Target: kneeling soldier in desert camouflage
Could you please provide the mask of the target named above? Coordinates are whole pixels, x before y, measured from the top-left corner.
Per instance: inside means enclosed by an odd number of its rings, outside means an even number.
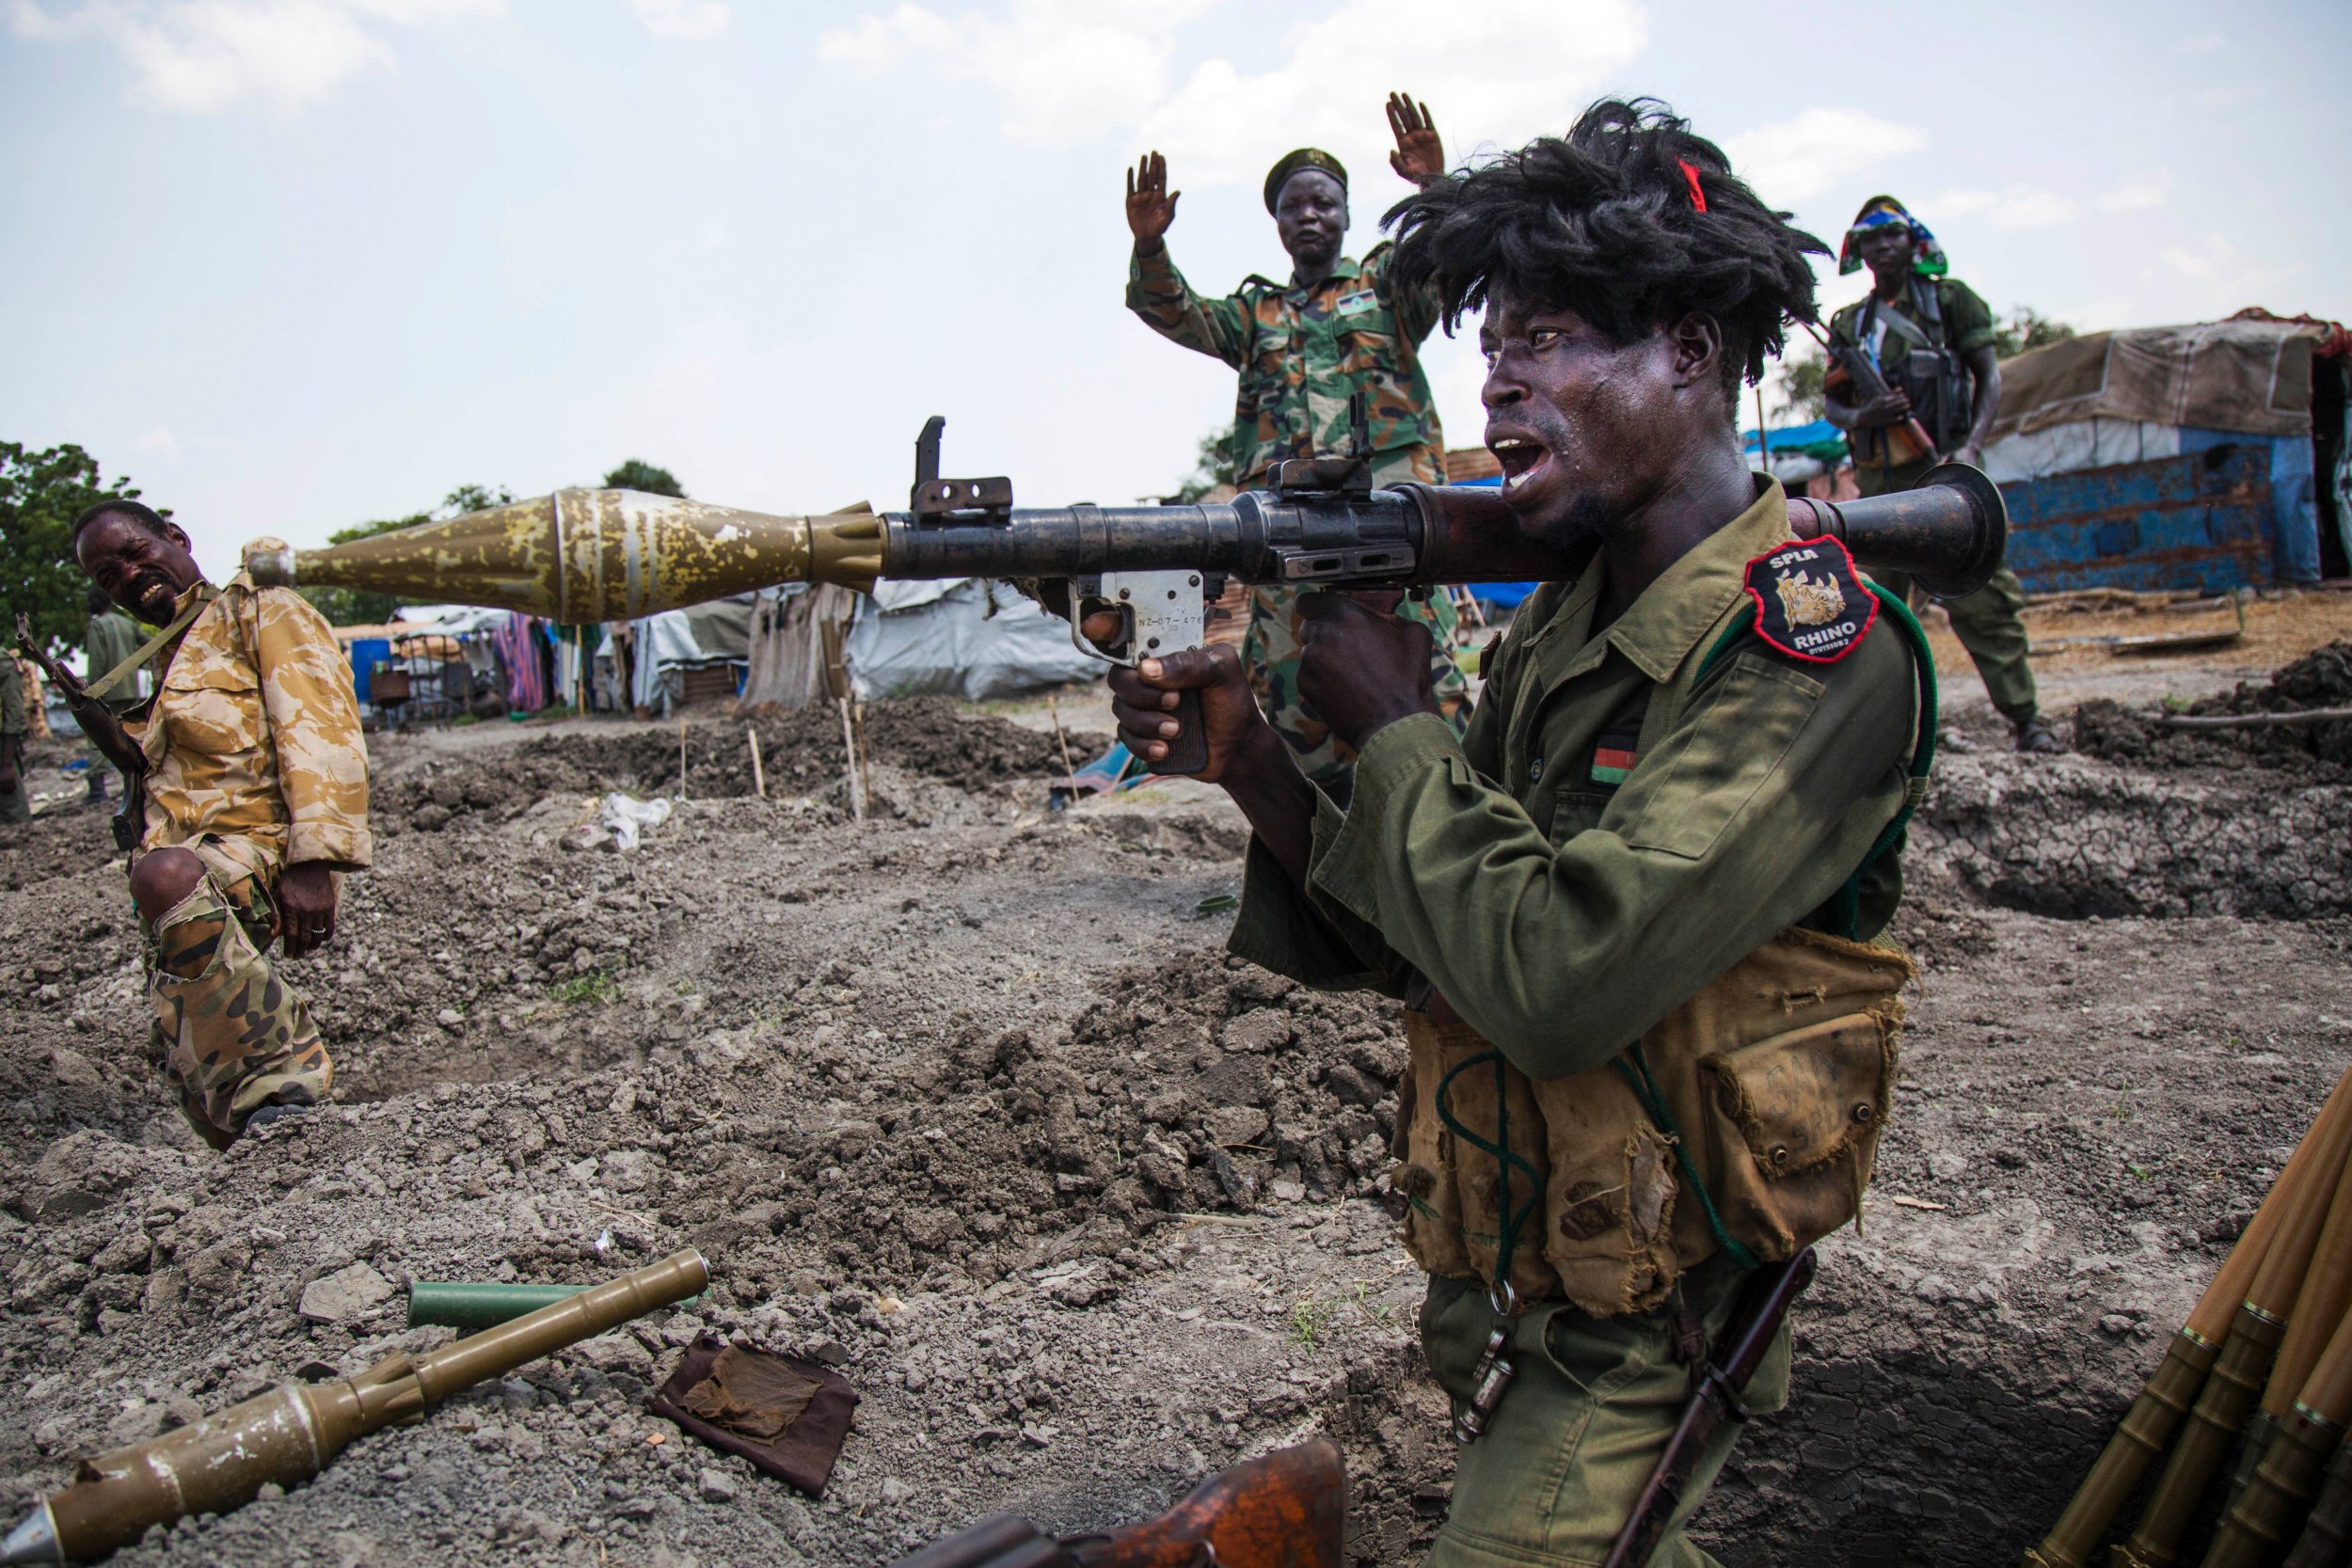
[[[115,604],[165,631],[135,657],[152,656],[157,695],[116,721],[68,671],[50,669],[94,741],[124,772],[133,791],[131,887],[141,919],[155,1024],[151,1047],[199,1135],[223,1148],[242,1132],[325,1100],[333,1067],[306,1006],[266,951],[282,935],[284,957],[298,958],[332,937],[342,873],[370,864],[366,754],[351,673],[326,621],[290,589],[257,588],[241,573],[220,589],[204,580],[183,531],[136,501],[108,500],[76,519],[77,559]]]

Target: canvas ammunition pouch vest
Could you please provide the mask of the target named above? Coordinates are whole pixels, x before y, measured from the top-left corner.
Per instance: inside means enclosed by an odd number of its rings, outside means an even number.
[[[1531,1080],[1468,1024],[1438,1025],[1427,1012],[1407,1011],[1408,1062],[1391,1146],[1407,1251],[1430,1274],[1508,1286],[1520,1304],[1565,1298],[1597,1317],[1657,1307],[1683,1272],[1722,1251],[1742,1268],[1784,1259],[1858,1215],[1896,1080],[1902,989],[1916,969],[1898,949],[1852,941],[1863,873],[1896,843],[1924,790],[1935,737],[1935,686],[1924,635],[1900,601],[1869,586],[1889,626],[1911,644],[1918,681],[1917,725],[1903,805],[1826,911],[1844,935],[1790,927],[1740,961],[1604,1065],[1564,1079]],[[1698,646],[1708,648],[1653,693],[1639,750],[1646,752],[1688,707],[1709,667],[1757,634],[1744,595]]]
[[[1504,1227],[1502,1163],[1489,1148],[1500,1126],[1512,1164],[1510,1201],[1519,1222],[1508,1278],[1522,1302],[1565,1298],[1597,1317],[1658,1307],[1680,1274],[1733,1243],[1756,1262],[1782,1260],[1856,1216],[1891,1101],[1902,1006],[1898,993],[1915,968],[1899,952],[1794,927],[1756,951],[1658,1023],[1624,1057],[1570,1078],[1535,1081],[1511,1067],[1467,1023],[1440,1028],[1424,1013],[1406,1014],[1409,1059],[1397,1124],[1395,1188],[1406,1198],[1405,1245],[1430,1274],[1492,1282]]]
[[[1877,294],[1867,296],[1856,324],[1857,341],[1867,348],[1882,322],[1886,329],[1876,349],[1881,372],[1890,387],[1907,393],[1915,418],[1934,441],[1939,453],[1953,451],[1964,440],[1972,422],[1973,379],[1963,358],[1950,348],[1943,320],[1939,292],[1934,279],[1913,278],[1909,288],[1909,311],[1883,311]],[[1875,459],[1885,437],[1882,431],[1866,432],[1873,451],[1857,453],[1867,460]]]

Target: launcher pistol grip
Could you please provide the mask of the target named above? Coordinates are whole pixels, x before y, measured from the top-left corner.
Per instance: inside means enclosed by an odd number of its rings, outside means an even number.
[[[1073,579],[1070,595],[1073,644],[1089,655],[1132,667],[1145,660],[1204,645],[1207,594],[1202,571],[1182,569],[1108,573]],[[1181,691],[1171,715],[1181,726],[1178,736],[1167,741],[1168,755],[1153,764],[1156,771],[1191,774],[1206,768],[1208,760],[1199,691]],[[1121,622],[1119,637],[1107,645],[1094,643],[1081,629],[1087,616],[1105,610],[1115,612]]]

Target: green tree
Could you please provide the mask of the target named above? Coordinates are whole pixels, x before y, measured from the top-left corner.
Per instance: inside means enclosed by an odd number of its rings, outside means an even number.
[[[1195,470],[1182,482],[1175,492],[1164,499],[1173,503],[1187,504],[1198,501],[1218,485],[1238,485],[1238,475],[1229,451],[1232,424],[1224,423],[1214,427],[1199,439]]]
[[[503,486],[486,486],[468,483],[453,489],[435,511],[361,523],[329,533],[328,545],[341,545],[399,530],[513,502],[515,497]],[[333,626],[373,626],[391,622],[401,601],[397,596],[383,593],[323,586],[297,589]]]
[[[685,499],[687,494],[678,480],[665,468],[630,457],[605,474],[602,481],[603,487],[625,489]]]
[[[1996,323],[1994,347],[1997,358],[2003,359],[2077,337],[2077,330],[2070,325],[2043,315],[2032,307],[2021,305],[2013,309],[2006,321]]]
[[[56,654],[80,643],[87,617],[86,600],[89,580],[77,562],[72,546],[72,522],[77,514],[103,499],[136,499],[142,493],[124,477],[103,483],[97,461],[75,444],[65,444],[36,451],[19,443],[0,441],[0,643],[15,644],[14,615],[26,613],[43,651]]]
[[[1807,422],[1825,418],[1825,388],[1826,360],[1819,352],[1813,352],[1783,360],[1775,375],[1785,412]]]

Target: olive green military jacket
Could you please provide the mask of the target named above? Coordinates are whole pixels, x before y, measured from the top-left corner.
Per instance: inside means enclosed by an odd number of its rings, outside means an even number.
[[[1408,467],[1411,478],[1443,483],[1442,434],[1418,348],[1438,319],[1435,290],[1399,291],[1388,277],[1394,247],[1384,242],[1359,261],[1342,258],[1327,277],[1311,287],[1281,285],[1253,274],[1234,294],[1217,299],[1195,294],[1177,269],[1165,244],[1154,256],[1133,255],[1125,304],[1149,325],[1177,344],[1217,357],[1239,372],[1234,429],[1227,450],[1242,485],[1256,483],[1278,460],[1343,453],[1350,449],[1349,401],[1357,391],[1368,394],[1370,443],[1377,468]]]
[[[1750,631],[1707,664],[1726,631],[1752,624],[1756,607],[1744,585],[1747,563],[1788,540],[1782,490],[1768,480],[1753,506],[1663,573],[1610,627],[1594,631],[1602,568],[1534,594],[1486,667],[1486,685],[1463,738],[1434,714],[1411,716],[1376,731],[1357,761],[1353,800],[1344,813],[1320,796],[1306,890],[1299,892],[1262,843],[1253,842],[1231,951],[1311,985],[1414,998],[1431,986],[1531,1078],[1564,1077],[1602,1065],[1735,963],[1792,925],[1830,927],[1824,909],[1902,809],[1918,721],[1919,676],[1909,643],[1884,614],[1836,662],[1810,662],[1774,650]],[[1864,879],[1857,936],[1877,936],[1900,898],[1897,853],[1889,852]]]

